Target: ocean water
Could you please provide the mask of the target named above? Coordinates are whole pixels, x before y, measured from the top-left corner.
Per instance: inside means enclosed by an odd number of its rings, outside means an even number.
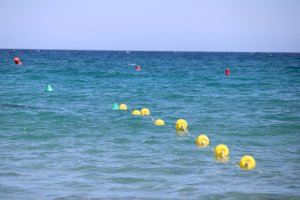
[[[0,199],[251,199],[300,199],[300,54],[266,53],[147,52],[103,51],[74,51],[0,50]],[[222,143],[230,148],[230,161],[238,163],[242,156],[248,154],[253,156],[257,163],[257,170],[251,171],[242,170],[230,163],[218,163],[209,148],[200,149],[195,145],[193,137],[177,135],[175,129],[175,121],[180,118],[187,119],[190,133],[194,135],[207,134],[213,147]],[[155,127],[149,117],[134,117],[127,111],[114,111],[110,108],[114,102],[125,103],[132,109],[150,108],[153,118],[163,118],[167,124],[163,127]],[[12,62],[15,55],[21,56],[24,65],[18,66]],[[143,68],[140,72],[135,71],[132,63],[137,63]],[[45,92],[46,84],[51,84],[54,92]],[[228,67],[232,74],[227,78],[223,71]]]

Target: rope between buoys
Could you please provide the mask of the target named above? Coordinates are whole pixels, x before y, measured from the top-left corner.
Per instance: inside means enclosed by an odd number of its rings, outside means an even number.
[[[228,161],[235,165],[236,167],[240,168],[240,166],[234,162],[232,161],[231,161],[225,157],[222,156],[222,158],[226,160],[228,163]]]
[[[211,151],[214,152],[214,148],[209,145],[207,147],[211,148]]]
[[[234,165],[234,166],[238,168],[242,168],[242,166],[240,166],[236,163],[230,160],[229,159],[229,158],[223,155],[223,153],[220,154],[218,158],[220,158],[227,162],[229,162]],[[178,129],[180,129],[184,130],[184,131],[188,136],[192,136],[195,140],[197,144],[197,137],[189,132],[187,128],[187,123],[186,123],[184,119],[183,121],[184,121],[186,125],[185,125],[186,127],[182,126],[180,127],[179,125]],[[147,109],[148,110],[148,114],[141,114],[144,115],[149,115],[148,117],[153,121],[151,122],[155,122],[155,120],[153,116],[151,116],[149,110]],[[207,143],[207,147],[209,147],[213,153],[214,151],[215,153],[215,149],[209,145]],[[254,171],[256,171],[260,173],[264,173],[262,171],[258,169],[254,169]],[[133,112],[131,108],[128,105],[128,109],[131,113]],[[176,129],[177,127],[177,121],[176,123]],[[198,136],[198,137],[202,137],[200,136],[202,135]],[[207,137],[206,135],[203,136]],[[143,107],[142,111],[144,109]],[[255,167],[256,166],[252,167],[255,168]],[[227,152],[226,155],[228,154]],[[209,144],[209,141],[208,142]]]
[[[150,117],[153,122],[155,121],[153,117],[151,115]]]
[[[188,130],[183,127],[183,130],[190,136],[194,137],[195,140],[196,138],[194,135],[190,134]]]

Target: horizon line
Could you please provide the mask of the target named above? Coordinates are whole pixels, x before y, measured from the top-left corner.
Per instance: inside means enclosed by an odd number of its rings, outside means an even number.
[[[107,51],[124,52],[128,52],[126,51],[133,52],[178,52],[197,53],[292,53],[290,54],[295,53],[297,54],[300,53],[300,50],[299,52],[285,51],[221,51],[216,51],[218,50],[211,51],[197,50],[199,51],[189,50],[128,50],[130,49],[122,50],[117,50],[99,49],[57,49],[51,48],[47,49],[41,48],[42,49],[36,48],[0,48],[0,50],[33,50],[52,51]]]

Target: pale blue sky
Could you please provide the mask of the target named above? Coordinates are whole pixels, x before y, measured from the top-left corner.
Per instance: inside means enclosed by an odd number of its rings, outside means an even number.
[[[0,0],[0,48],[24,48],[47,49],[85,49],[108,50],[168,50],[181,51],[185,50],[194,51],[265,51],[300,52],[300,0]]]

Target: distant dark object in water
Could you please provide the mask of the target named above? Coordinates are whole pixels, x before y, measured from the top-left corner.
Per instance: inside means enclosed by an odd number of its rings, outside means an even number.
[[[228,76],[230,75],[230,69],[228,67],[225,71],[225,75]]]
[[[141,71],[141,68],[138,64],[135,68],[136,71]]]
[[[16,65],[22,65],[22,63],[19,57],[14,57],[14,61]]]

